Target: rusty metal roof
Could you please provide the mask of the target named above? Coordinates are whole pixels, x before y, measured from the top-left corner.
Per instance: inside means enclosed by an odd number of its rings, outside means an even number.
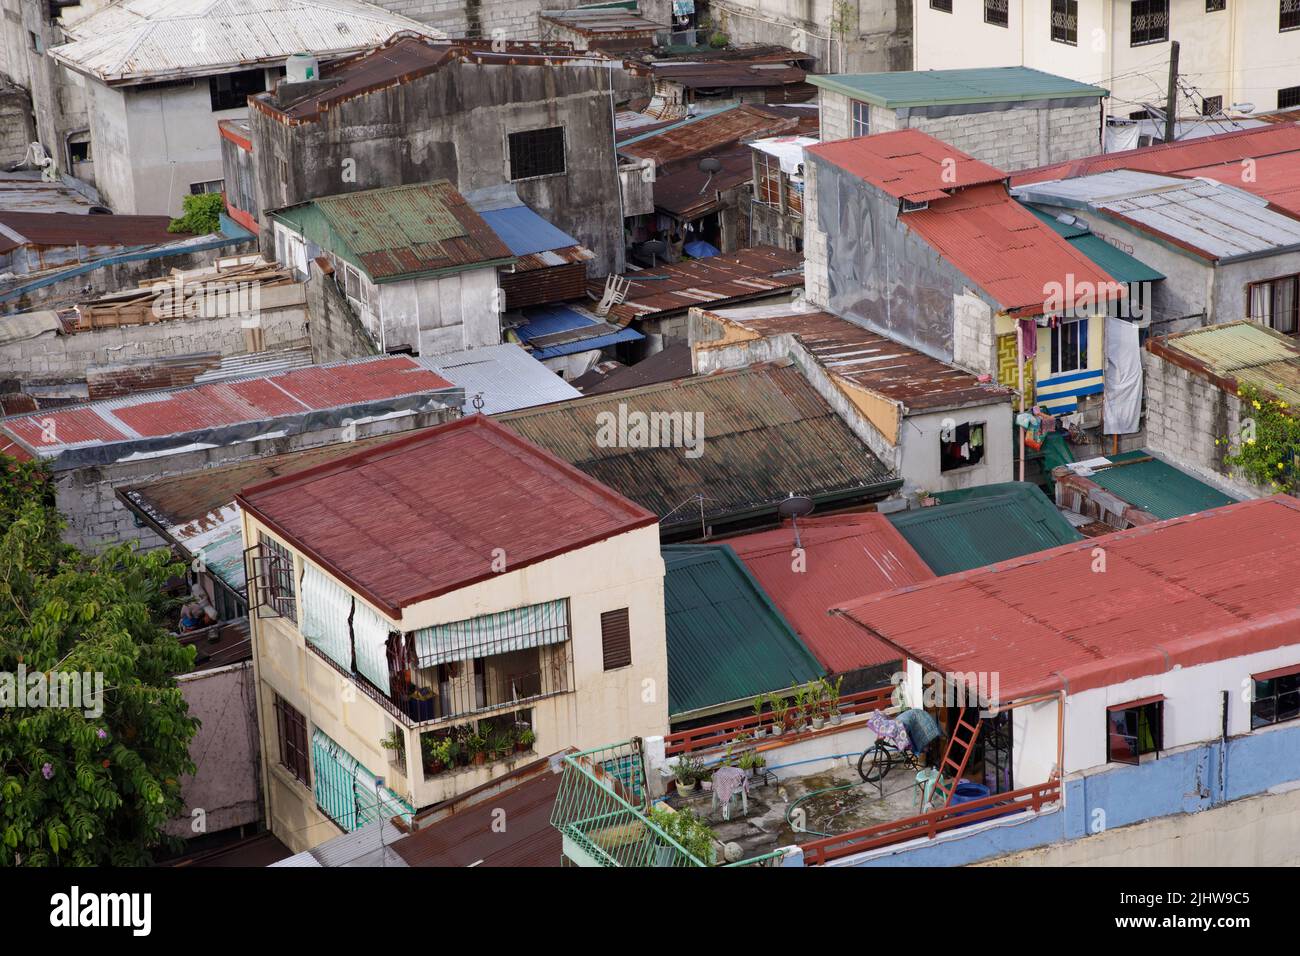
[[[748,139],[793,132],[798,128],[798,120],[760,106],[746,104],[687,120],[666,129],[632,137],[619,143],[618,153],[637,159],[651,159],[660,166],[708,155]]]
[[[687,531],[701,524],[701,503],[691,499],[702,494],[703,521],[708,524],[773,514],[777,503],[793,492],[826,501],[880,497],[899,482],[833,411],[791,362],[784,362],[602,394],[497,416],[502,423],[662,517],[664,530]],[[602,422],[616,421],[628,414],[695,416],[702,429],[699,455],[688,458],[682,442],[602,443]]]
[[[1295,339],[1245,319],[1232,322],[1149,339],[1145,345],[1149,351],[1169,362],[1208,379],[1224,391],[1235,395],[1241,385],[1248,385],[1300,409],[1300,344]]]
[[[579,8],[567,10],[544,10],[539,13],[541,20],[589,37],[606,37],[611,35],[635,37],[651,37],[656,33],[668,29],[668,24],[652,21],[629,10],[616,8]]]
[[[722,169],[712,174],[700,170],[693,164],[679,164],[675,171],[656,176],[653,188],[655,207],[687,220],[696,218],[723,204],[719,194],[749,183],[753,177],[753,163],[749,146],[739,144],[710,155],[721,163]]]
[[[1296,643],[1300,628],[1300,605],[1294,600],[1300,539],[1300,501],[1284,494],[1209,510],[1111,534],[1105,538],[1106,573],[1097,574],[1094,538],[848,603],[842,611],[872,634],[934,671],[998,673],[1002,702],[1063,689],[1070,694]]]
[[[917,202],[941,199],[958,189],[980,184],[1001,182],[1007,178],[1007,174],[917,129],[905,129],[868,136],[822,143],[807,148],[806,153],[816,156],[848,172],[896,198]]]
[[[804,69],[786,62],[750,62],[734,61],[653,63],[650,68],[656,80],[675,83],[690,89],[704,88],[785,86],[804,83],[807,75]]]
[[[171,218],[165,216],[82,214],[67,212],[17,212],[0,210],[0,225],[26,241],[14,245],[53,246],[83,245],[88,246],[141,246],[172,242],[190,237],[189,233],[168,233]],[[0,231],[0,245],[9,237]]]
[[[907,410],[928,410],[1009,401],[1014,391],[995,383],[981,382],[975,374],[926,355],[833,314],[820,311],[792,312],[788,306],[760,306],[706,313],[712,319],[758,336],[795,335],[812,356],[834,377],[901,403]],[[699,348],[708,348],[708,342],[701,342]]]
[[[375,281],[393,281],[428,273],[512,262],[514,258],[505,243],[447,180],[428,183],[389,187],[317,198],[304,205],[314,205]],[[288,219],[294,206],[275,213]]]
[[[656,522],[652,514],[486,416],[475,415],[397,439],[354,455],[245,489],[236,501],[305,555],[393,619],[399,619],[402,609],[496,576],[490,557],[494,548],[508,548],[510,569],[517,570]]]
[[[697,260],[691,260],[625,274],[630,284],[624,301],[610,310],[609,318],[624,325],[636,319],[667,316],[684,312],[694,306],[709,305],[713,307],[788,292],[803,285],[803,259],[801,254],[771,246],[754,246],[734,253]],[[588,286],[589,294],[598,299],[604,291],[605,280],[592,280]]]
[[[439,30],[361,0],[117,0],[83,19],[61,22],[70,42],[49,49],[50,56],[69,68],[112,85],[148,82],[169,78],[220,73],[261,64],[281,65],[290,54],[307,52],[320,56],[338,56],[374,47],[402,30],[438,38],[445,35]]]

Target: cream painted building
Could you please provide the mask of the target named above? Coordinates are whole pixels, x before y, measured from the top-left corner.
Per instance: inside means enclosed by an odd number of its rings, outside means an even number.
[[[668,710],[662,563],[656,517],[486,418],[477,415],[363,452],[343,461],[248,489],[240,498],[250,562],[250,592],[267,820],[275,835],[297,852],[382,816],[405,815],[456,796],[560,750],[667,732]],[[445,765],[447,741],[454,741],[467,758]]]
[[[1143,103],[1164,104],[1172,40],[1180,43],[1180,117],[1200,115],[1205,99],[1230,111],[1234,104],[1252,104],[1255,112],[1300,105],[1300,81],[1295,68],[1300,55],[1300,3],[1292,0],[982,0],[916,0],[914,14],[914,69],[921,70],[1019,65],[1036,68],[1110,89],[1109,114],[1124,117],[1143,109]]]

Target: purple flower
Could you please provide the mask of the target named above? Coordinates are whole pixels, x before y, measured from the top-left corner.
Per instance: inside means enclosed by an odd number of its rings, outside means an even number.
[[[102,728],[97,730],[97,737],[101,740],[106,739],[108,735],[106,731]]]
[[[41,772],[45,779],[48,780],[52,778],[54,774],[54,770],[51,764],[47,762],[43,766]]]

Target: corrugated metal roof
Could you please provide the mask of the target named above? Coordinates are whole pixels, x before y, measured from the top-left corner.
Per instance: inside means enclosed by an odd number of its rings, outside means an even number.
[[[801,254],[776,247],[759,245],[707,259],[687,261],[625,274],[630,283],[624,301],[610,310],[610,318],[624,324],[645,317],[664,317],[685,312],[694,306],[710,305],[716,307],[750,299],[782,294],[803,286],[803,259]],[[588,292],[598,299],[604,291],[605,280],[591,280]]]
[[[977,493],[959,502],[915,509],[890,515],[889,520],[936,575],[948,575],[1078,541],[1081,537],[1044,494],[1032,483],[1006,482],[981,487]]]
[[[807,148],[805,152],[831,163],[896,198],[923,201],[942,197],[958,189],[979,184],[1000,182],[1008,178],[1006,173],[963,152],[917,129],[905,129],[868,136],[821,143]]]
[[[731,549],[726,544],[666,546],[661,550],[665,561],[664,602],[667,635],[669,714],[675,716],[739,701],[818,678],[823,669]]]
[[[278,374],[134,395],[0,420],[0,430],[43,458],[51,459],[85,446],[121,445],[125,455],[133,444],[143,442],[153,451],[165,447],[157,439],[215,430],[250,422],[272,423],[275,419],[409,395],[442,392],[455,386],[408,357],[386,356],[292,370]]]
[[[32,246],[65,246],[78,244],[93,246],[116,245],[131,246],[160,244],[192,237],[187,233],[168,233],[168,226],[172,219],[167,216],[106,215],[98,214],[90,215],[65,212],[19,212],[0,210],[0,226],[10,229]]]
[[[465,391],[464,413],[468,415],[478,411],[488,415],[580,397],[580,392],[518,345],[508,343],[444,354],[422,360],[434,371]],[[480,408],[476,399],[482,400]]]
[[[1295,600],[1300,544],[1300,500],[1280,494],[1111,534],[1105,538],[1106,572],[1093,572],[1095,541],[1089,540],[846,604],[845,614],[926,666],[941,672],[998,673],[1002,702],[1065,688],[1070,694],[1168,671],[1294,644],[1300,631],[1300,605]]]
[[[577,240],[546,220],[524,204],[499,209],[479,209],[471,199],[470,203],[498,237],[508,248],[510,253],[516,256],[523,256],[546,251],[563,249],[580,245]]]
[[[710,318],[765,336],[793,334],[831,375],[857,387],[868,389],[903,404],[908,410],[917,410],[1010,401],[1014,391],[994,383],[981,383],[975,374],[930,357],[831,313],[819,311],[791,312],[790,307],[777,305],[708,312]],[[708,348],[704,341],[696,347]]]
[[[1201,180],[1179,178],[1138,171],[1118,170],[1070,179],[1017,186],[1013,193],[1026,202],[1095,210],[1212,259],[1227,261],[1239,257],[1300,247],[1300,219],[1269,208],[1266,201],[1237,187]]]
[[[792,132],[798,128],[798,119],[775,113],[760,106],[746,104],[688,120],[666,129],[630,139],[617,145],[618,153],[638,159],[651,159],[660,166],[712,153],[725,147],[736,145],[743,140]]]
[[[656,81],[665,81],[678,84],[689,89],[708,88],[748,88],[792,85],[805,83],[806,71],[796,65],[783,62],[705,61],[695,62],[651,63],[650,68]]]
[[[1232,322],[1149,339],[1145,348],[1164,359],[1209,379],[1225,391],[1235,395],[1241,384],[1249,385],[1294,407],[1300,407],[1300,344],[1292,338],[1247,320]]]
[[[494,576],[491,561],[493,548],[507,548],[510,569],[516,570],[655,522],[653,515],[483,415],[476,415],[395,440],[347,458],[248,488],[236,501],[380,610],[397,620],[401,609]]]
[[[694,219],[722,205],[724,201],[720,194],[752,182],[753,166],[750,148],[745,145],[737,145],[712,154],[710,158],[720,161],[721,169],[713,173],[700,170],[697,165],[686,164],[668,173],[656,176],[654,184],[654,203],[656,208],[685,220]]]
[[[377,46],[401,30],[434,37],[446,36],[441,31],[360,0],[119,0],[84,18],[63,23],[63,31],[73,41],[50,49],[50,55],[70,68],[112,84],[140,82],[170,77],[211,74],[259,64],[280,65],[290,54],[307,52],[322,56],[337,56]]]
[[[428,273],[508,263],[512,258],[511,252],[482,217],[447,180],[428,183],[396,186],[317,198],[301,205],[315,207],[325,217],[338,240],[344,243],[375,281],[395,281]],[[272,216],[293,223],[295,206],[273,212]]]
[[[651,38],[657,32],[668,29],[668,24],[654,22],[631,11],[614,8],[579,8],[566,10],[543,10],[539,15],[542,20],[588,36],[599,36],[612,34],[621,35],[627,34]]]
[[[552,304],[521,310],[527,322],[510,330],[530,349],[534,359],[543,360],[609,347],[621,342],[634,341],[644,338],[641,332],[620,327],[567,305]]]
[[[573,380],[572,384],[586,395],[604,394],[688,377],[693,374],[691,346],[684,344],[669,346],[629,366],[619,366],[606,372],[593,369]]]
[[[1165,278],[1163,274],[1092,233],[1086,226],[1061,222],[1057,217],[1027,205],[1030,211],[1108,274],[1120,282],[1126,283],[1159,281]]]
[[[499,415],[501,422],[662,517],[661,527],[679,531],[749,515],[773,514],[776,504],[792,492],[825,499],[878,496],[897,480],[820,397],[795,366],[766,365],[578,399],[557,405]],[[697,457],[688,457],[683,447],[628,447],[615,442],[601,444],[601,422],[615,421],[630,412],[684,416],[702,415],[703,437]]]
[[[794,530],[789,527],[730,538],[726,542],[739,556],[808,647],[830,673],[845,673],[899,660],[898,651],[864,633],[844,618],[830,615],[827,609],[856,597],[931,580],[934,574],[883,514],[861,513],[802,519],[799,524],[799,537],[805,559],[802,571],[793,564]]]
[[[1109,96],[1107,89],[1082,83],[1057,75],[1021,66],[809,76],[809,83],[887,108],[999,102],[1016,102],[1078,97],[1097,98]]]
[[[1139,450],[1111,456],[1107,459],[1119,467],[1100,468],[1086,477],[1131,504],[1161,519],[1173,518],[1229,504],[1236,500],[1143,450]]]

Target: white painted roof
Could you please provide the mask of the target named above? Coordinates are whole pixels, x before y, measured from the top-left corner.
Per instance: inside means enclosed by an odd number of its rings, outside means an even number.
[[[750,142],[752,148],[778,159],[783,172],[794,175],[798,166],[804,162],[804,149],[820,142],[816,138],[804,136],[780,136]]]
[[[1201,178],[1183,178],[1129,170],[1117,170],[1070,179],[1029,184],[1012,188],[1012,194],[1029,203],[1098,210],[1125,219],[1145,231],[1157,233],[1220,261],[1300,247],[1300,219],[1269,206],[1267,200],[1233,186]]]
[[[464,414],[479,412],[487,415],[582,397],[580,392],[518,345],[508,343],[415,359],[465,391]],[[474,407],[475,395],[482,397],[483,408]]]
[[[279,63],[294,53],[311,53],[321,57],[339,56],[375,47],[403,29],[442,39],[445,33],[361,0],[117,0],[97,12],[63,27],[72,42],[51,48],[50,54],[64,65],[113,85],[219,73],[242,66]]]

